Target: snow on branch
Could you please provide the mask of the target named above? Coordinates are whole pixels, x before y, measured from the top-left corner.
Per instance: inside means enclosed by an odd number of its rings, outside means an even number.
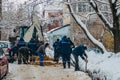
[[[112,3],[115,3],[115,0],[112,0]]]
[[[94,7],[95,9],[97,6],[93,0],[89,0],[89,1]]]
[[[119,6],[120,6],[120,2],[116,5]]]
[[[96,3],[92,0],[89,0],[90,5],[91,5],[97,14],[104,23],[109,29],[113,28],[112,24],[110,24],[110,23],[103,14],[98,8]]]
[[[115,8],[118,9],[120,8],[120,5],[119,5]]]
[[[97,0],[95,1],[99,2],[100,2],[100,3],[109,5],[109,3],[105,1]]]
[[[71,14],[74,19],[82,29],[90,40],[102,50],[103,50],[104,53],[107,52],[103,44],[97,40],[91,35],[86,26],[78,17],[76,14],[73,14],[71,13],[75,13],[74,12],[71,5],[69,4],[67,4],[67,5],[69,9]],[[69,1],[70,0],[68,0],[68,1]]]
[[[120,16],[120,9],[118,9],[117,12],[117,16]]]

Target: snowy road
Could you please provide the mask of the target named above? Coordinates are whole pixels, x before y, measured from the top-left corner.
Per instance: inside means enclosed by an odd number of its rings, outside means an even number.
[[[92,80],[87,76],[88,75],[84,73],[79,71],[75,72],[74,69],[63,69],[61,65],[53,66],[47,66],[41,67],[37,65],[26,65],[20,64],[22,65],[14,64],[9,64],[9,72],[7,76],[2,80]]]

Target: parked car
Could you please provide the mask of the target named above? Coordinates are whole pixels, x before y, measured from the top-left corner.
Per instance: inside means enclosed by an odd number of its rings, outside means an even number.
[[[2,79],[6,74],[7,76],[8,70],[8,61],[7,57],[6,57],[4,52],[2,48],[0,48],[0,80],[2,80]]]
[[[0,41],[0,48],[2,48],[4,52],[7,57],[8,59],[9,57],[9,52],[11,48],[11,43],[8,41]]]

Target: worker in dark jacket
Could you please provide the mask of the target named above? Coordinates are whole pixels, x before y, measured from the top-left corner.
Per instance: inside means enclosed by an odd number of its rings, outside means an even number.
[[[26,46],[26,44],[23,38],[20,38],[20,39],[17,44],[18,49],[19,48],[25,46]]]
[[[87,63],[88,62],[87,57],[88,59],[87,53],[86,55],[85,50],[87,50],[87,46],[83,45],[78,45],[80,46],[75,47],[72,52],[73,55],[75,60],[75,71],[79,71],[80,70],[79,67],[79,62],[78,64],[79,61],[78,56],[79,56]]]
[[[67,38],[66,36],[63,36],[62,40],[60,42],[61,45],[59,46],[61,46],[60,51],[62,58],[63,68],[66,68],[66,63],[68,63],[68,68],[70,68],[70,62],[71,48],[72,44],[70,42]]]
[[[9,58],[10,56],[9,60],[12,64],[15,60],[15,56],[18,56],[18,47],[15,45],[10,49],[9,54]]]
[[[71,51],[72,54],[72,48],[76,47],[75,46],[71,39],[68,37],[68,41],[70,42],[71,46],[70,45]]]
[[[23,38],[19,38],[21,39],[19,40],[17,45],[18,49],[18,50],[22,47],[25,47],[26,45],[26,44]],[[18,64],[21,64],[22,60],[21,62],[21,57],[22,57],[20,52],[18,51]]]
[[[43,62],[44,58],[45,54],[46,56],[45,49],[50,45],[47,43],[44,44],[44,43],[41,45],[40,46],[37,50],[37,53],[40,59],[40,66],[44,66]]]
[[[20,47],[19,50],[19,54],[20,52],[19,57],[20,55],[20,60],[21,62],[17,64],[21,64],[22,60],[24,64],[27,64],[28,63],[29,51],[28,47],[23,46],[25,47]]]
[[[60,41],[61,40],[57,39],[58,40],[53,43],[54,51],[54,61],[58,63],[59,62],[60,52]]]
[[[28,47],[30,50],[30,61],[34,61],[35,63],[35,60],[33,56],[34,56],[38,55],[36,53],[37,48],[37,44],[35,40],[34,39],[33,37],[28,43]]]

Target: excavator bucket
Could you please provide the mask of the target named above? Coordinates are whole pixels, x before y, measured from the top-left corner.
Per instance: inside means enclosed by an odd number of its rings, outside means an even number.
[[[31,41],[29,40],[33,37],[34,29],[35,27],[37,31],[37,35],[41,42],[42,40],[43,42],[43,38],[40,26],[40,22],[38,16],[35,14],[33,14],[33,21],[32,19],[33,23],[32,25],[25,34],[24,36],[24,40],[27,42]]]
[[[32,37],[33,32],[34,28],[34,25],[32,25],[25,34],[24,37],[25,42],[29,42]]]

